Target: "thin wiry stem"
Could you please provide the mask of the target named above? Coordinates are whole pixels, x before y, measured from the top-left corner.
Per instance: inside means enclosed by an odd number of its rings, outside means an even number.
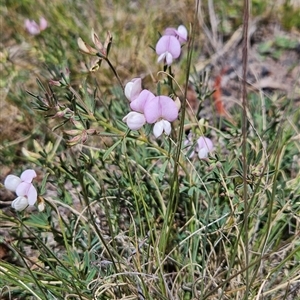
[[[244,299],[248,299],[249,289],[249,240],[248,234],[249,224],[249,207],[248,198],[247,169],[247,128],[248,124],[247,115],[247,95],[246,84],[247,80],[248,54],[248,38],[249,16],[249,0],[244,0],[244,12],[243,21],[244,19],[243,28],[243,42],[242,63],[243,69],[242,80],[242,107],[243,111],[242,120],[242,152],[243,174],[243,191],[244,213],[244,225],[245,247],[245,259],[246,267],[245,265],[246,285],[246,290]]]

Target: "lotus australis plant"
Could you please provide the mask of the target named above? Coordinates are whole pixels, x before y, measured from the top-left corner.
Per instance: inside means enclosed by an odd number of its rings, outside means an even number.
[[[15,192],[18,197],[11,204],[13,208],[19,211],[23,210],[29,205],[34,205],[37,200],[37,191],[32,183],[33,178],[37,176],[35,171],[31,169],[27,169],[22,173],[20,177],[13,175],[8,175],[5,180],[4,185],[9,191]]]

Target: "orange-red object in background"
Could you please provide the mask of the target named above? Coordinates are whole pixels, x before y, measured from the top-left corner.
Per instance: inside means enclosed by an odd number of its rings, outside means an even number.
[[[224,116],[226,115],[226,111],[224,107],[224,105],[222,99],[221,82],[223,74],[227,71],[224,69],[223,69],[220,74],[215,79],[213,87],[215,91],[212,95],[215,107],[217,114]]]

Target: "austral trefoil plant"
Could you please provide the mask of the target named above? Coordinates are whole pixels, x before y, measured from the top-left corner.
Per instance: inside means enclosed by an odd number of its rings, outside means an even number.
[[[37,192],[36,188],[32,185],[32,180],[37,176],[35,171],[31,169],[27,169],[22,173],[20,177],[11,174],[7,176],[4,182],[4,186],[9,190],[16,193],[17,197],[11,204],[13,208],[19,211],[23,210],[29,205],[34,205],[37,200]]]

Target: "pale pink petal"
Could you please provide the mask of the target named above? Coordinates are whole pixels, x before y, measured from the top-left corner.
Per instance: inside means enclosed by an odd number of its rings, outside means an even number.
[[[164,32],[164,35],[169,35],[176,36],[177,32],[176,28],[174,28],[168,27],[170,28],[166,28]]]
[[[210,152],[213,148],[213,144],[211,140],[212,139],[210,139],[206,137],[200,137],[197,141],[198,146],[201,150],[201,148],[207,148]]]
[[[130,113],[126,115],[123,119],[123,122],[126,122],[127,126],[132,130],[137,130],[141,128],[146,122],[146,120],[143,114],[136,112],[130,112]]]
[[[168,28],[164,31],[164,35],[167,35],[174,36],[178,39],[181,44],[187,42],[188,31],[184,25],[180,25],[177,29],[173,28]]]
[[[132,110],[137,112],[144,113],[144,109],[146,102],[151,101],[155,96],[154,94],[149,91],[145,89],[144,89],[135,100],[133,100],[130,104],[130,106]]]
[[[129,82],[125,85],[124,92],[125,95],[128,100],[131,101],[131,92],[133,84],[133,82],[131,81]]]
[[[209,152],[211,152],[213,149],[213,145],[212,141],[208,138],[204,137],[200,137],[197,141],[197,146],[196,146],[198,153],[199,158],[202,159],[207,157]]]
[[[17,197],[18,196],[27,196],[29,190],[32,185],[31,183],[23,182],[21,182],[18,186],[16,190]]]
[[[178,38],[180,43],[183,43],[187,41],[188,32],[185,26],[184,25],[180,25],[177,30],[177,32]]]
[[[159,103],[159,99],[158,97],[154,97],[145,103],[144,109],[144,113],[147,123],[152,124],[156,122],[161,116],[161,108]]]
[[[28,201],[26,197],[20,196],[18,197],[13,201],[11,205],[12,207],[13,208],[18,211],[24,210],[28,205]]]
[[[39,26],[41,31],[45,30],[46,29],[48,25],[47,20],[43,17],[40,18],[40,22]]]
[[[15,192],[18,186],[22,181],[18,176],[12,175],[8,175],[5,180],[4,183],[5,188],[13,192]]]
[[[144,108],[144,112],[147,123],[151,124],[154,123],[160,118],[164,119],[171,122],[178,118],[178,109],[176,105],[173,100],[169,97],[165,96],[158,96],[148,101],[147,101]]]
[[[38,24],[34,21],[32,21],[28,19],[26,19],[25,22],[25,27],[28,32],[33,35],[36,35],[40,33],[40,29]]]
[[[177,119],[178,117],[178,108],[174,101],[169,97],[165,96],[157,96],[160,107],[161,115],[161,117],[164,119],[171,122]]]
[[[153,133],[156,138],[157,138],[163,133],[164,127],[163,120],[160,121],[156,123],[155,124],[153,128]]]
[[[34,205],[37,200],[37,191],[33,185],[31,185],[27,193],[28,203],[30,205]]]
[[[162,36],[159,40],[156,45],[156,53],[159,55],[163,54],[161,53],[169,52],[172,56],[175,59],[179,57],[181,52],[181,48],[180,43],[176,38],[177,37],[167,35],[166,36]]]
[[[30,169],[26,170],[22,173],[20,177],[21,177],[22,181],[29,183],[31,183],[34,177],[35,178],[37,176],[36,172],[34,170]]]
[[[133,79],[125,85],[125,87],[124,92],[126,97],[129,101],[133,101],[134,100],[138,97],[142,90],[141,82],[141,78],[135,78]]]

